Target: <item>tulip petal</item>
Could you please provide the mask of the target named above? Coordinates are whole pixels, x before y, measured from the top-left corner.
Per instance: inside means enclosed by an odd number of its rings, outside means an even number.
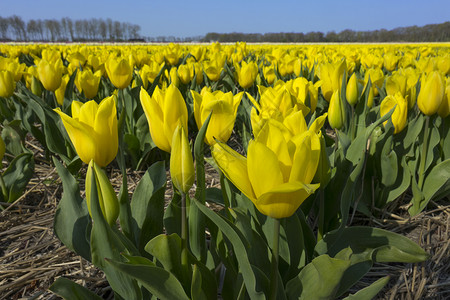
[[[247,168],[247,159],[235,151],[225,144],[218,142],[212,148],[212,155],[217,164],[226,177],[246,196],[253,201],[256,199],[252,186],[249,179]]]
[[[320,139],[315,133],[307,132],[302,135],[296,143],[296,150],[295,152],[291,171],[289,181],[292,182],[298,181],[306,183],[310,183],[314,177],[316,172],[320,157]]]
[[[116,157],[118,150],[118,134],[117,115],[114,95],[103,100],[99,105],[94,125],[94,130],[97,134],[98,138],[97,143],[97,155],[95,159],[96,163],[100,166],[103,167],[107,165]]]
[[[295,213],[295,212],[308,196],[312,194],[319,186],[319,184],[304,184],[300,182],[289,182],[275,187],[269,191],[261,195],[254,204],[261,213],[270,217],[279,219],[289,217]]]
[[[97,112],[98,108],[98,104],[93,100],[86,102],[85,104],[81,106],[78,117],[78,121],[85,124],[91,126],[89,127],[93,127]]]
[[[163,127],[165,136],[169,139],[169,143],[171,144],[171,139],[175,130],[179,121],[183,127],[183,128],[187,128],[187,124],[188,114],[186,105],[182,95],[178,89],[175,85],[171,84],[165,92],[163,108],[164,123]]]

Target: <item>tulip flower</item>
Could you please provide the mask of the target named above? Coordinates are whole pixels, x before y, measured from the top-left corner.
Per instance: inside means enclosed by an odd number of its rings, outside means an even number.
[[[188,65],[184,64],[185,65],[180,65],[177,70],[177,73],[178,77],[183,84],[187,84],[190,82],[191,78],[190,70]]]
[[[119,202],[116,194],[108,178],[103,169],[101,169],[92,159],[89,164],[88,169],[86,175],[85,188],[86,200],[90,216],[91,214],[91,182],[93,174],[95,174],[98,196],[100,207],[104,217],[108,224],[114,225],[116,221],[119,214]]]
[[[236,118],[237,110],[243,96],[243,92],[234,95],[230,92],[224,93],[221,91],[210,92],[207,88],[203,88],[200,94],[192,90],[191,91],[194,101],[194,115],[198,128],[200,129],[212,110],[213,111],[207,131],[205,139],[208,144],[212,145],[216,142],[215,139],[222,142],[226,142],[230,138]]]
[[[244,89],[250,88],[254,83],[257,75],[258,75],[258,68],[255,62],[250,62],[248,63],[244,61],[243,60],[240,67],[239,64],[235,64],[238,79],[239,85]]]
[[[62,79],[60,87],[55,91],[56,101],[57,99],[58,104],[62,106],[64,101],[65,93],[67,85],[70,79],[69,75],[64,75]]]
[[[295,79],[286,82],[286,87],[296,98],[300,102],[305,105],[308,104],[305,102],[309,101],[309,106],[312,112],[314,112],[317,106],[318,98],[318,89],[321,85],[323,81],[319,81],[313,84],[312,82],[303,77],[299,77]]]
[[[97,95],[100,81],[102,76],[101,71],[99,70],[94,73],[89,69],[85,69],[79,73],[77,73],[77,81],[76,79],[77,87],[81,93],[82,90],[84,94],[89,100],[93,98]]]
[[[73,101],[71,106],[72,112],[72,117],[67,115],[58,108],[54,109],[60,116],[71,140],[78,154],[82,161],[88,164],[92,160],[101,167],[108,165],[115,157],[118,151],[118,133],[117,116],[115,100],[115,95],[102,100],[99,105],[93,100],[89,101],[84,104],[78,101]]]
[[[157,147],[164,151],[171,152],[172,138],[179,121],[180,121],[183,128],[187,128],[188,113],[185,102],[178,88],[174,85],[170,85],[167,89],[162,90],[158,87],[156,87],[151,97],[150,97],[145,89],[141,88],[140,95],[140,100],[149,125],[150,134]]]
[[[395,109],[393,113],[390,118],[393,124],[395,129],[393,134],[396,134],[400,132],[406,127],[407,123],[407,117],[408,103],[406,99],[402,96],[401,92],[398,92],[394,95],[389,95],[383,99],[380,105],[380,113],[381,117],[388,113],[395,105]],[[386,125],[387,121],[383,123]]]
[[[325,100],[329,102],[334,91],[337,90],[341,90],[342,83],[345,70],[347,69],[345,60],[334,63],[326,63],[319,65],[318,72],[318,76],[322,82],[321,88],[323,96],[324,96]]]
[[[338,90],[336,90],[333,94],[331,99],[330,102],[328,110],[328,120],[331,127],[338,130],[342,128],[344,125],[346,121],[346,113],[344,104],[341,99],[340,94]]]
[[[377,69],[371,69],[367,70],[364,77],[365,86],[366,88],[369,78],[370,78],[372,85],[373,92],[374,96],[377,96],[379,92],[378,93],[378,89],[382,87],[384,80],[384,76],[383,71],[379,68],[375,68]]]
[[[132,75],[133,69],[126,58],[116,58],[112,57],[107,60],[105,68],[106,68],[107,74],[112,83],[116,88],[121,89],[128,87],[132,79]]]
[[[53,63],[49,62],[44,59],[39,61],[37,67],[37,71],[41,82],[45,89],[49,91],[56,91],[60,87],[61,83],[63,70],[63,66],[61,60],[57,60]]]
[[[346,97],[347,101],[351,106],[355,106],[357,103],[360,95],[359,94],[357,76],[356,78],[356,73],[353,73],[349,80],[347,84],[346,91]]]
[[[172,141],[172,147],[170,159],[170,172],[173,184],[180,192],[187,193],[194,183],[195,173],[193,160],[191,150],[186,131],[179,123],[175,130]]]
[[[438,113],[440,117],[445,118],[450,114],[450,80],[447,79],[447,84],[445,89],[445,93],[443,99],[443,100],[438,110]]]
[[[311,183],[317,168],[320,156],[320,141],[317,134],[309,131],[295,137],[291,140],[286,141],[277,126],[272,126],[270,119],[261,130],[255,140],[250,141],[246,158],[241,155],[223,143],[216,143],[212,149],[212,156],[223,173],[240,191],[250,199],[261,213],[270,217],[278,219],[291,216],[309,195],[313,193],[320,185]]]
[[[269,65],[271,66],[265,66],[263,67],[263,71],[264,77],[266,81],[269,85],[272,85],[275,81],[277,79],[273,65]]]
[[[6,98],[12,96],[14,92],[15,88],[15,82],[13,77],[10,71],[6,70],[0,70],[0,97],[2,97]]]
[[[417,99],[417,103],[419,108],[425,115],[430,116],[437,112],[443,100],[445,89],[444,85],[445,81],[442,75],[438,71],[434,71],[426,76],[421,81],[421,86],[419,94]]]

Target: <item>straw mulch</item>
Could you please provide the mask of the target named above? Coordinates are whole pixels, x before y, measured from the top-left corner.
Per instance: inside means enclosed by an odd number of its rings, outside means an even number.
[[[42,159],[44,153],[37,148],[35,155],[36,161],[35,176],[30,182],[24,195],[11,205],[1,204],[8,208],[0,212],[0,299],[60,299],[47,289],[60,275],[73,280],[106,299],[113,299],[113,294],[102,271],[69,250],[55,236],[53,228],[53,220],[56,208],[62,193],[62,185],[55,168]],[[396,232],[408,237],[423,247],[431,256],[427,262],[416,264],[375,264],[372,269],[354,289],[355,291],[368,285],[378,279],[387,275],[392,276],[386,288],[379,294],[377,299],[450,299],[450,241],[449,237],[450,217],[450,202],[448,198],[431,205],[428,210],[413,218],[409,218],[405,206],[401,206],[388,210],[396,213],[384,212],[381,218],[371,219],[356,215],[351,224],[361,224],[374,226]],[[129,172],[129,191],[133,191],[143,172]],[[217,185],[218,181],[212,169],[208,169],[208,185]],[[117,186],[119,182],[119,174],[113,171],[112,175],[117,175]]]

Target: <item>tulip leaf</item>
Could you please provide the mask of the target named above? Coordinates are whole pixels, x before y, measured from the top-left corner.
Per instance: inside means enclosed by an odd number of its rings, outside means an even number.
[[[3,201],[9,202],[13,202],[19,198],[23,193],[28,183],[33,176],[34,172],[34,158],[32,153],[26,152],[17,156],[10,162],[8,167],[2,175],[8,193],[7,197],[9,197]]]
[[[381,154],[380,164],[381,166],[381,180],[382,184],[386,187],[390,187],[395,183],[397,176],[398,169],[396,152],[392,148],[392,141],[393,137],[391,135],[384,144]]]
[[[429,130],[430,130],[427,153],[426,156],[426,160],[424,172],[427,172],[434,161],[438,155],[436,146],[439,144],[440,140],[439,130],[434,126],[430,126]],[[422,145],[420,148],[422,149]]]
[[[165,163],[162,161],[154,163],[147,171],[141,179],[136,188],[131,201],[131,210],[133,221],[133,227],[135,243],[142,254],[143,252],[145,244],[154,237],[163,232],[164,200],[165,202],[164,196],[166,181]]]
[[[64,277],[60,277],[50,286],[49,290],[55,294],[67,300],[83,300],[88,299],[97,300],[101,300],[102,298],[90,291],[84,287]]]
[[[424,122],[424,118],[423,114],[418,114],[418,116],[414,119],[408,123],[408,125],[406,129],[406,134],[403,140],[403,145],[405,149],[408,149],[416,140],[417,142],[417,137],[419,136],[423,129]]]
[[[391,277],[387,276],[382,278],[381,278],[376,281],[369,286],[361,290],[354,294],[352,294],[343,299],[344,300],[370,300],[374,298],[384,287],[388,282],[390,278]]]
[[[212,272],[207,269],[204,265],[200,264],[194,264],[193,267],[193,271],[191,289],[191,299],[194,300],[198,299],[202,300],[215,299],[217,296],[217,284],[214,276]]]
[[[106,221],[101,210],[98,197],[97,180],[94,171],[91,180],[91,198],[90,203],[93,222],[90,239],[92,260],[93,264],[103,270],[109,283],[114,291],[118,293],[123,299],[141,299],[141,291],[136,281],[128,274],[115,268],[113,264],[107,263],[107,259],[113,259],[119,261],[126,259],[120,253],[128,251],[122,240],[127,238],[125,236],[121,237],[118,236],[121,232],[113,230]]]
[[[380,262],[399,262],[412,263],[425,261],[429,255],[414,242],[403,236],[383,229],[359,226],[354,226],[328,233],[322,240],[318,242],[315,249],[318,255],[327,254],[333,256],[342,250],[349,247],[354,254],[361,254],[373,252],[373,261]]]
[[[444,119],[442,125],[441,123],[441,127],[442,133],[441,131],[442,146],[441,148],[443,160],[445,160],[450,159],[450,117],[449,119],[448,117]]]
[[[421,201],[417,201],[417,198],[413,198],[411,202],[413,204],[409,209],[409,213],[414,216],[419,213],[424,209],[431,199],[440,198],[444,198],[450,194],[450,158],[433,167],[428,175],[425,179],[422,191],[423,191],[423,198],[420,198]]]
[[[180,237],[181,235],[181,198],[180,194],[175,192],[169,204],[165,210],[163,220],[165,230],[167,234],[177,233]]]
[[[63,194],[55,214],[54,221],[54,225],[55,233],[65,246],[84,258],[89,261],[91,261],[91,257],[89,239],[88,235],[91,228],[88,210],[85,200],[81,198],[80,193],[79,186],[76,180],[64,166],[53,156],[53,161],[55,165],[62,182],[63,188]]]
[[[3,128],[1,134],[1,136],[5,144],[6,148],[5,150],[15,156],[22,154],[26,149],[23,145],[23,142],[25,133],[20,129],[19,120],[15,120],[8,123],[3,124]]]
[[[189,299],[180,283],[175,276],[168,271],[160,267],[155,266],[123,263],[108,259],[105,262],[120,273],[125,274],[140,282],[145,288],[157,298],[170,300],[175,299]]]
[[[388,194],[386,199],[386,203],[388,203],[398,198],[409,186],[411,182],[411,178],[406,161],[406,159],[403,155],[401,163],[401,167],[398,174],[394,185],[395,187],[387,192]]]
[[[248,258],[248,254],[247,250],[248,246],[241,238],[234,226],[226,220],[211,210],[194,198],[190,200],[192,204],[196,205],[205,216],[211,220],[228,239],[232,243],[237,262],[239,266],[239,270],[242,274],[247,291],[251,299],[264,299],[265,297],[262,291],[257,290],[257,285],[256,278]]]
[[[335,296],[338,289],[342,277],[344,273],[350,265],[350,261],[333,258],[325,254],[324,254],[317,257],[310,263],[303,268],[299,275],[287,283],[286,288],[286,293],[289,299],[309,299],[313,300],[318,299],[333,299]]]

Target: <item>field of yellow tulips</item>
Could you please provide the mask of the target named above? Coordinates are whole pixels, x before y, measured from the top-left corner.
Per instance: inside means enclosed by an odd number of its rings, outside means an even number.
[[[21,217],[27,196],[43,165],[49,170],[40,184],[57,187],[50,201],[38,200],[38,204],[54,203],[51,230],[70,253],[104,275],[105,288],[101,290],[75,276],[53,272],[40,288],[27,286],[39,273],[22,273],[26,280],[12,275],[14,252],[27,253],[27,248],[14,250],[2,244],[15,243],[7,234],[0,235],[0,254],[6,267],[0,267],[0,296],[20,297],[13,288],[17,277],[27,284],[21,295],[51,298],[55,294],[66,299],[218,299],[383,299],[399,297],[443,299],[448,298],[450,185],[450,44],[330,44],[326,45],[224,44],[0,44],[0,155],[3,167],[0,172],[0,228],[14,233],[14,226],[1,226],[9,218]],[[373,272],[382,266],[388,267],[388,272]]]

